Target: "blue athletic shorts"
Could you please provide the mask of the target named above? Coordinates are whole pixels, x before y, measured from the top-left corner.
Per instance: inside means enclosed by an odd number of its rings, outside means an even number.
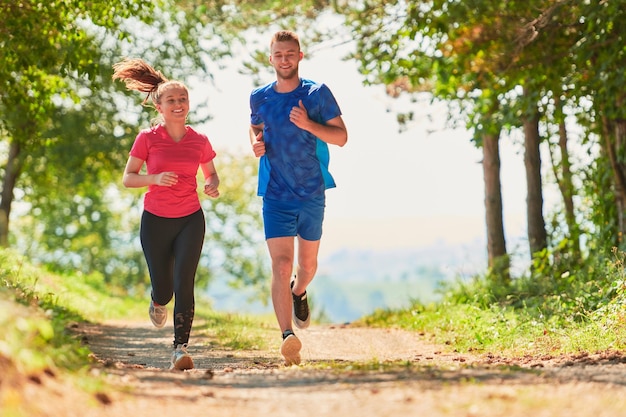
[[[291,237],[299,236],[305,240],[316,241],[321,239],[325,205],[325,195],[304,201],[280,201],[263,198],[263,215],[265,235],[266,239],[280,237]]]

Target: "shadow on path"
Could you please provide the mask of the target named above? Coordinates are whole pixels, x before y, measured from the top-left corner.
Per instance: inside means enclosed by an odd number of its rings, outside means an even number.
[[[167,327],[158,330],[147,323],[80,324],[76,330],[102,366],[110,373],[127,376],[148,385],[176,384],[185,386],[243,388],[283,388],[332,389],[339,386],[343,387],[414,382],[430,389],[470,382],[499,385],[550,383],[585,382],[626,385],[626,358],[617,352],[577,357],[515,360],[444,353],[416,333],[396,330],[355,328],[339,326],[315,326],[298,334],[304,345],[303,351],[304,367],[284,367],[278,352],[254,351],[232,351],[209,348],[210,342],[206,337],[195,338],[189,350],[197,369],[183,372],[169,370],[172,338],[172,331]],[[151,395],[159,395],[159,390],[151,389]]]

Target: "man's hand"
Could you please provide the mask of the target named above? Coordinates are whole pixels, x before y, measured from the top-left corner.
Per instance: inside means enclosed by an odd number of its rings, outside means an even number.
[[[263,133],[261,130],[256,136],[254,141],[252,144],[252,149],[256,157],[259,157],[264,155],[266,150],[265,148],[265,144],[263,138]]]
[[[308,116],[308,112],[303,104],[302,100],[299,100],[299,105],[292,107],[289,118],[291,122],[295,124],[298,127],[305,130],[310,131],[311,127],[311,121]]]

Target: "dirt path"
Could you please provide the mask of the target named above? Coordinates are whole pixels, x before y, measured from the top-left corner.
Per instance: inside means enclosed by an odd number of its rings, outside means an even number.
[[[340,416],[443,416],[486,417],[493,416],[574,417],[626,416],[626,358],[617,352],[566,358],[529,358],[513,361],[487,355],[482,357],[447,353],[416,333],[394,330],[325,326],[317,326],[297,333],[303,343],[303,367],[284,367],[277,351],[228,351],[212,350],[195,338],[189,350],[197,368],[188,372],[168,371],[171,329],[156,330],[147,323],[109,323],[105,325],[82,325],[77,329],[102,365],[93,371],[105,373],[109,382],[120,389],[99,393],[97,402],[75,403],[75,408],[61,413],[51,405],[51,416],[157,416],[161,415],[196,416],[278,417],[287,416],[309,417]],[[401,365],[376,367],[372,365],[386,361],[406,361],[410,366]],[[320,365],[330,361],[335,363],[330,369]],[[364,371],[363,363],[377,369]]]

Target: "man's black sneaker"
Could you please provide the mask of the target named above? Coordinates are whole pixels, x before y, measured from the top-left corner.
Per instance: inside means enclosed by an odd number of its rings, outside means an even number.
[[[306,290],[302,295],[298,296],[292,293],[293,303],[293,321],[297,328],[304,329],[308,327],[310,323],[310,315],[307,298]],[[291,289],[294,285],[294,281],[291,281]]]

